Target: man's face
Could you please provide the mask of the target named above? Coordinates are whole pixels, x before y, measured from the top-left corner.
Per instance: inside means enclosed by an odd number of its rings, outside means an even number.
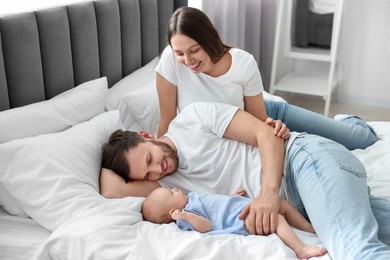
[[[177,170],[178,164],[178,157],[176,152],[170,146],[163,142],[157,141],[151,141],[149,140],[144,143],[138,144],[135,148],[131,148],[125,155],[130,166],[129,178],[133,180],[150,180],[155,181],[163,177],[173,173]]]

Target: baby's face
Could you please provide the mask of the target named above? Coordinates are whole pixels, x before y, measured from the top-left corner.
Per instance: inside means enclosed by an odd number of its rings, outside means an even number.
[[[187,203],[188,199],[186,195],[180,190],[176,188],[170,189],[162,188],[160,188],[156,190],[154,195],[161,201],[168,206],[173,209],[183,209]]]

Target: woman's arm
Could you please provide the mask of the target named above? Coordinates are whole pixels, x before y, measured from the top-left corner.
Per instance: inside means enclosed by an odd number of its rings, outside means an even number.
[[[264,122],[265,122],[268,117],[267,115],[266,108],[265,109],[263,94],[261,93],[255,96],[244,96],[244,100],[245,110],[246,111],[255,117]]]
[[[273,128],[246,112],[241,110],[238,110],[231,121],[226,130],[224,136],[235,140],[244,142],[258,147],[259,149],[262,168],[261,179],[261,194],[247,206],[240,215],[241,218],[245,218],[245,228],[252,234],[266,235],[276,231],[277,222],[279,207],[279,190],[281,182],[284,159],[284,141],[273,134]]]
[[[104,168],[102,168],[100,176],[100,193],[106,198],[121,198],[131,196],[145,197],[155,189],[160,187],[159,182],[145,180],[139,181],[133,181],[126,183],[124,179],[120,176],[111,170]]]
[[[156,79],[156,83],[159,100],[160,112],[160,119],[158,132],[157,137],[159,138],[167,132],[170,122],[176,117],[177,105],[177,90],[176,86],[172,84],[159,74],[157,72]]]
[[[280,120],[275,120],[267,116],[267,112],[265,107],[263,95],[261,92],[260,94],[259,94],[255,96],[244,96],[245,111],[246,111],[255,117],[269,125],[273,127],[274,127],[274,133],[275,135],[284,139],[288,139],[290,135],[290,131],[284,123]]]
[[[209,231],[212,229],[212,225],[211,221],[201,216],[191,212],[182,211],[178,209],[174,210],[172,210],[169,212],[173,220],[184,220],[188,222],[195,230],[201,233],[204,233]]]

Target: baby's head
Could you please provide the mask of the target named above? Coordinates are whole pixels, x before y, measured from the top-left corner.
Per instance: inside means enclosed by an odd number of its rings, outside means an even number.
[[[188,198],[182,191],[175,188],[171,189],[162,188],[158,188],[148,195],[143,203],[142,208],[142,212],[144,220],[154,223],[162,224],[163,223],[169,223],[173,221],[170,212],[177,209],[182,210],[188,202]]]

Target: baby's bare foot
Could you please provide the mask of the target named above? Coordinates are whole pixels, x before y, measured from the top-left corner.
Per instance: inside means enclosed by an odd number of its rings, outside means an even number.
[[[326,253],[327,251],[325,248],[316,246],[305,246],[302,248],[297,252],[296,252],[299,259],[305,259],[316,256],[320,256]]]

